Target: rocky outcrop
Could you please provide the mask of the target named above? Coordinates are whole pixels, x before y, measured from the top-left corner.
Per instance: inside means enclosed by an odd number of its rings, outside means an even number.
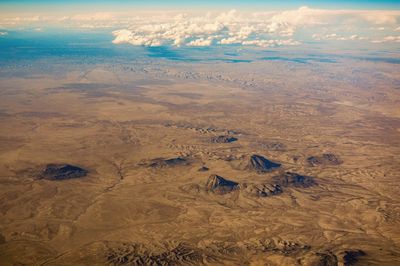
[[[284,151],[287,149],[286,145],[278,141],[265,141],[267,142],[256,143],[252,145],[251,146],[255,148],[260,148],[269,151]]]
[[[333,165],[338,165],[343,163],[341,159],[337,156],[333,154],[327,153],[328,154],[323,154],[319,156],[311,156],[307,158],[307,161],[309,165],[314,166]]]
[[[217,194],[225,194],[233,191],[239,189],[239,184],[233,181],[228,180],[220,176],[216,175],[211,175],[208,179],[208,180],[205,186],[205,190],[208,191],[213,192]]]
[[[259,252],[271,252],[280,254],[287,255],[295,254],[310,250],[311,247],[308,245],[304,245],[296,242],[284,240],[270,239],[257,239],[259,240],[245,241],[245,247],[248,251]]]
[[[165,159],[161,158],[153,159],[148,166],[152,168],[162,168],[178,166],[187,165],[189,164],[188,160],[184,158],[180,157],[174,157],[176,158]]]
[[[333,253],[329,252],[327,253],[317,253],[318,256],[319,254],[319,260],[317,266],[336,266],[338,265],[338,261],[336,256]]]
[[[234,242],[208,241],[199,245],[183,242],[170,242],[153,245],[146,245],[138,243],[120,243],[119,245],[109,247],[105,254],[107,262],[112,265],[226,265],[250,265],[250,260],[246,261],[246,257],[251,254],[276,254],[286,256],[294,256],[308,252],[310,250],[310,246],[294,242],[282,240],[262,239],[254,239],[250,240],[246,240],[240,243]]]
[[[312,186],[316,184],[316,183],[313,178],[314,177],[300,175],[296,173],[286,172],[284,173],[273,177],[273,181],[277,184],[283,187],[303,187],[303,188]]]
[[[219,135],[221,136],[216,136],[211,138],[211,142],[214,143],[230,143],[238,140],[237,138],[225,135]]]
[[[54,180],[64,180],[68,179],[84,177],[88,174],[87,170],[74,165],[66,164],[48,164],[42,171],[40,176],[45,179]]]
[[[281,164],[273,162],[269,160],[262,156],[258,155],[252,155],[250,158],[250,160],[246,168],[250,170],[254,170],[260,172],[264,172],[269,171],[273,169],[278,168],[282,165]]]
[[[243,183],[245,184],[240,184],[240,190],[247,195],[257,197],[266,197],[275,195],[280,194],[283,192],[281,186],[277,184],[249,184]]]
[[[147,247],[141,244],[126,244],[119,248],[115,249],[110,249],[107,258],[108,263],[115,265],[193,265],[202,264],[207,258],[206,254],[204,251],[186,243],[182,243],[173,244],[169,243],[159,247]],[[207,259],[212,261],[212,258]]]
[[[203,166],[197,170],[200,172],[205,172],[209,170],[209,168],[205,166]]]

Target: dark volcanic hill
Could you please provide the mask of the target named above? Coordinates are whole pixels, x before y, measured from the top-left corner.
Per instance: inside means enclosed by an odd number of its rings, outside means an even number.
[[[269,171],[275,168],[277,168],[281,166],[281,164],[273,162],[269,160],[262,156],[258,155],[252,155],[250,158],[250,160],[246,168],[251,170],[255,170],[261,172]]]
[[[51,180],[62,180],[82,177],[87,175],[88,171],[80,167],[67,164],[48,164],[43,170],[41,174],[41,177]]]
[[[219,194],[223,194],[228,193],[239,188],[239,184],[233,181],[228,180],[220,176],[216,175],[211,175],[208,180],[205,187],[206,191],[210,191]]]
[[[345,250],[343,256],[343,262],[345,266],[355,265],[358,261],[360,256],[361,257],[366,255],[366,253],[364,251],[360,250]]]

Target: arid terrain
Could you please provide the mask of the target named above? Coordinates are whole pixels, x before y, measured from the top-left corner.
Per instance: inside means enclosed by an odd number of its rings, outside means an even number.
[[[334,63],[318,62],[303,63],[277,60],[235,63],[223,62],[204,63],[157,61],[144,61],[139,64],[82,64],[62,70],[56,66],[50,71],[35,71],[35,67],[27,66],[1,70],[0,91],[0,265],[355,265],[400,265],[400,64],[346,59]]]

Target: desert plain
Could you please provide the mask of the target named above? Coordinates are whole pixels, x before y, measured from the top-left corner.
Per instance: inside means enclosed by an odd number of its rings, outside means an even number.
[[[400,265],[400,85],[399,64],[391,62],[379,62],[344,57],[335,62],[283,60],[268,60],[248,62],[193,62],[158,59],[119,63],[79,64],[65,69],[56,65],[50,72],[36,69],[43,63],[1,69],[0,93],[0,265]]]

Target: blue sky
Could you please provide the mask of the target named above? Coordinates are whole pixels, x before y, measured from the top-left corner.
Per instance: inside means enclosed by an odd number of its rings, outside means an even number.
[[[175,0],[171,1],[161,0],[116,0],[112,1],[108,0],[96,1],[89,0],[85,1],[73,0],[62,0],[58,1],[52,0],[0,0],[0,5],[3,10],[11,9],[24,10],[48,8],[62,8],[66,6],[69,8],[76,9],[82,8],[86,9],[109,10],[122,9],[128,7],[138,7],[142,8],[149,7],[172,8],[190,8],[197,7],[204,8],[208,7],[223,8],[239,8],[252,9],[260,7],[278,9],[289,9],[301,6],[309,6],[314,8],[337,9],[400,9],[400,1],[396,0],[371,1],[361,0],[354,0],[350,1],[342,0],[330,0],[324,1],[310,0],[306,1],[290,0],[283,1],[271,0],[248,0],[244,1],[236,0]]]

